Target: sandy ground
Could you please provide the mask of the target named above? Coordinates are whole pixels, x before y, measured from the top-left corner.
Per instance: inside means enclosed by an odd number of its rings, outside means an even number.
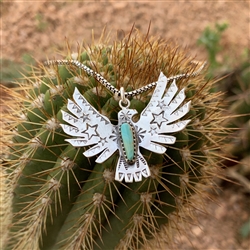
[[[75,44],[82,41],[90,42],[92,39],[92,31],[94,31],[94,37],[99,38],[104,26],[111,32],[112,37],[120,37],[130,31],[133,24],[143,33],[147,32],[149,24],[151,23],[150,34],[162,37],[167,40],[170,39],[175,40],[180,46],[190,48],[190,53],[195,54],[199,57],[205,56],[204,49],[197,46],[196,41],[206,26],[211,25],[213,26],[215,22],[227,22],[229,27],[223,36],[223,53],[232,57],[240,55],[249,44],[250,39],[249,28],[250,19],[249,14],[250,6],[250,2],[238,0],[234,1],[132,1],[72,1],[68,4],[67,1],[37,1],[20,1],[11,3],[16,1],[2,1],[1,6],[1,35],[2,57],[20,61],[22,54],[29,53],[39,60],[44,59],[45,56],[55,55],[55,49],[62,50],[64,45],[65,37]]]
[[[125,1],[38,1],[32,1],[1,1],[0,20],[1,28],[1,58],[9,59],[18,62],[22,61],[23,55],[28,54],[41,61],[47,58],[54,58],[57,51],[65,51],[65,39],[66,37],[75,49],[78,42],[84,41],[89,43],[94,39],[98,40],[104,26],[111,35],[111,39],[119,38],[128,33],[133,25],[143,33],[147,32],[150,23],[150,34],[175,41],[182,47],[189,47],[191,55],[197,55],[197,59],[206,59],[206,51],[195,43],[204,29],[208,24],[212,26],[217,22],[228,22],[229,28],[223,33],[222,42],[223,51],[219,54],[222,58],[225,54],[231,63],[237,64],[241,57],[245,48],[250,47],[250,2],[237,0],[233,1]],[[201,213],[196,215],[200,225],[194,225],[188,234],[188,239],[183,236],[178,244],[178,249],[193,250],[207,249],[212,250],[220,249],[224,250],[235,249],[233,250],[250,249],[250,239],[240,239],[238,232],[243,222],[247,221],[250,216],[250,196],[241,188],[236,188],[232,183],[222,189],[216,197],[217,203],[208,201],[207,210],[210,216]]]

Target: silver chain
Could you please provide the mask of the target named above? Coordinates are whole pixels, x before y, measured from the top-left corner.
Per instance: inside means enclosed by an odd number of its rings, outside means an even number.
[[[113,93],[119,96],[121,96],[121,91],[116,88],[98,73],[94,71],[82,63],[77,60],[50,60],[43,63],[48,66],[51,65],[71,65],[75,66],[80,69],[83,69],[88,75],[93,77],[100,83]],[[126,98],[135,96],[147,91],[153,88],[157,85],[157,81],[156,81],[140,88],[129,92],[126,92],[122,95]],[[178,80],[182,78],[193,77],[197,76],[205,66],[206,63],[203,63],[198,70],[192,73],[188,73],[176,75],[177,76],[168,77],[167,80],[168,82],[174,80]],[[192,62],[198,65],[200,63],[196,62]]]

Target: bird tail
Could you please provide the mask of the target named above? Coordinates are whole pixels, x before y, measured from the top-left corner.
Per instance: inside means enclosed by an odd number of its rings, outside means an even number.
[[[150,176],[150,170],[148,165],[146,161],[139,151],[137,157],[137,158],[137,159],[134,164],[131,165],[127,163],[122,155],[120,155],[118,162],[116,171],[115,176],[115,180],[122,182],[124,178],[125,180],[125,182],[128,183],[132,183],[133,181],[138,182],[142,180],[142,176],[146,178]]]

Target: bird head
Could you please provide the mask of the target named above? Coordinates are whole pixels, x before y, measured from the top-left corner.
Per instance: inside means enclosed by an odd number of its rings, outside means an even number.
[[[137,110],[133,109],[127,109],[126,108],[122,109],[120,112],[119,110],[118,117],[118,121],[121,122],[132,121],[133,116],[137,114],[138,113]]]

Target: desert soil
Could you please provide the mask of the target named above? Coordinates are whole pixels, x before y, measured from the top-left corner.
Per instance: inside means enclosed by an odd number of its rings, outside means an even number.
[[[32,56],[38,61],[42,61],[47,58],[55,58],[58,51],[65,52],[65,37],[71,43],[73,48],[77,48],[77,42],[85,41],[89,43],[94,39],[98,39],[104,27],[111,35],[111,39],[119,38],[128,33],[134,24],[142,33],[146,33],[150,23],[150,35],[156,36],[176,41],[180,46],[189,48],[190,55],[195,55],[202,60],[206,59],[206,53],[204,48],[198,46],[196,42],[204,28],[209,25],[213,27],[216,22],[227,22],[230,26],[222,35],[222,51],[218,57],[227,56],[228,60],[235,65],[240,61],[245,48],[250,47],[250,2],[237,0],[233,1],[205,1],[201,0],[193,1],[87,1],[34,1],[1,1],[0,21],[1,25],[1,57],[20,63],[23,55],[28,54]],[[216,201],[207,200],[207,211],[210,215],[201,213],[196,215],[200,225],[193,225],[188,233],[188,238],[184,237],[180,239],[177,248],[188,250],[208,249],[212,250],[219,249],[225,250],[234,249],[250,249],[250,239],[242,239],[239,235],[239,230],[242,224],[250,218],[250,197],[244,188],[232,184],[228,185],[222,185],[217,194],[213,194]]]

